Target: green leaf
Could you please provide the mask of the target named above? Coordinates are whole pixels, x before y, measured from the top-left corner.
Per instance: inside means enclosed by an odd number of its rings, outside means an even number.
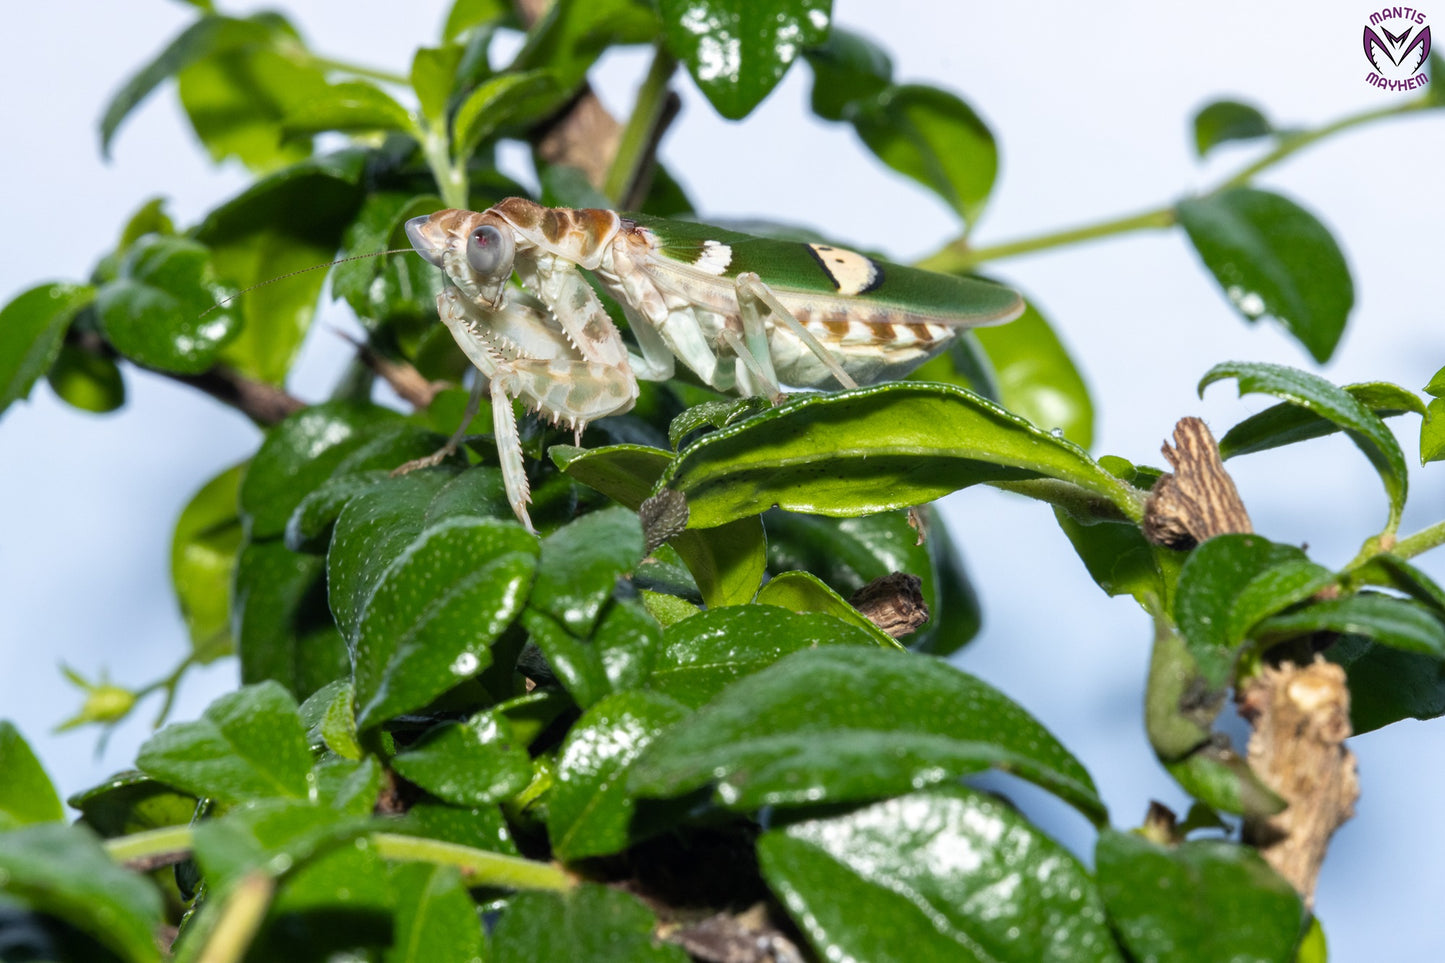
[[[290,694],[275,681],[243,687],[214,701],[196,721],[169,725],[144,743],[137,758],[137,766],[149,775],[184,791],[226,802],[276,798],[305,799],[309,797],[311,760],[297,706]]]
[[[998,171],[998,150],[991,130],[966,102],[948,91],[928,86],[911,84],[888,87],[867,110],[859,110],[852,119],[859,136],[874,154],[887,165],[934,192],[970,226],[977,221],[989,199]]]
[[[238,491],[245,463],[221,472],[205,484],[188,502],[176,522],[171,545],[171,578],[177,601],[190,636],[192,652],[200,661],[208,661],[232,650],[231,623],[231,591],[243,537],[238,510]]]
[[[119,409],[125,403],[125,386],[119,367],[114,360],[68,344],[62,344],[60,351],[46,375],[47,381],[57,396],[78,409],[95,413],[106,413]]]
[[[770,605],[743,605],[706,610],[667,627],[663,634],[663,643],[647,685],[651,689],[692,708],[704,705],[734,682],[774,664],[788,654],[819,647],[839,645],[877,647],[877,641],[873,633],[818,613],[798,614]]]
[[[869,647],[823,647],[793,654],[729,687],[699,711],[664,732],[637,763],[631,782],[634,791],[648,796],[676,796],[715,783],[714,796],[730,809],[748,810],[766,806],[821,805],[886,797],[996,767],[1044,787],[1100,823],[1106,814],[1087,771],[1042,725],[1009,699],[976,678],[930,658]],[[695,616],[673,627],[680,630],[701,619]]]
[[[406,191],[377,191],[368,194],[354,220],[347,226],[339,255],[354,259],[334,265],[331,276],[331,294],[345,299],[369,329],[391,324],[404,350],[414,350],[415,330],[436,325],[436,298],[444,281],[444,274],[411,251],[402,227],[409,217],[429,214],[446,206],[437,196]],[[365,256],[407,247],[406,252],[374,257]]]
[[[107,839],[159,828],[186,824],[194,817],[197,806],[196,797],[178,791],[135,770],[130,770],[111,777],[99,785],[76,794],[66,802],[82,813],[80,822]]]
[[[921,504],[976,483],[1051,478],[1061,480],[1113,503],[1125,516],[1137,516],[1139,494],[1098,466],[1083,450],[966,391],[946,386],[898,382],[831,394],[815,394],[790,401],[744,421],[706,435],[678,454],[658,484],[686,495],[690,515],[688,528],[707,528],[776,507],[813,514],[856,516]]]
[[[29,825],[0,835],[0,890],[36,910],[56,917],[88,934],[126,961],[160,961],[153,933],[162,923],[163,901],[150,881],[115,864],[89,830],[57,823]]]
[[[232,598],[232,630],[241,665],[241,682],[248,684],[271,680],[283,685],[300,700],[345,672],[348,662],[346,646],[328,610],[324,559],[292,552],[280,540],[266,540],[245,544],[238,559]]]
[[[820,613],[853,625],[874,636],[876,644],[887,647],[902,647],[817,577],[806,571],[787,571],[774,576],[759,590],[756,600],[757,604],[777,606],[797,613]]]
[[[461,963],[479,963],[486,958],[486,949],[476,905],[461,882],[460,874],[454,867],[417,863],[393,866],[392,881],[397,896],[394,939],[382,959],[383,963],[438,963],[443,960]]]
[[[509,16],[512,12],[511,5],[505,0],[455,0],[448,13],[442,34],[443,40],[449,43],[457,39],[463,34],[475,27],[495,22]]]
[[[1435,398],[1430,401],[1425,411],[1420,433],[1419,451],[1422,465],[1445,459],[1445,398]]]
[[[282,122],[282,131],[288,136],[313,134],[330,131],[404,131],[419,137],[409,111],[376,85],[362,81],[349,81],[325,86],[312,98],[290,105]]]
[[[1188,794],[1202,804],[1219,811],[1256,819],[1277,814],[1287,808],[1287,801],[1279,796],[1255,774],[1246,761],[1231,749],[1208,743],[1180,760],[1165,762],[1165,769]]]
[[[455,88],[457,69],[464,51],[463,46],[451,44],[438,48],[421,48],[416,51],[412,64],[410,77],[412,86],[416,93],[424,116],[432,127],[440,130],[444,128],[448,102]]]
[[[109,161],[113,138],[125,118],[162,83],[198,61],[218,51],[244,43],[262,40],[268,31],[259,23],[207,14],[190,25],[119,89],[107,105],[99,125],[101,155]]]
[[[133,214],[122,231],[117,248],[117,253],[122,254],[143,236],[154,233],[165,236],[172,236],[176,233],[174,223],[165,211],[166,198],[157,195],[140,206]]]
[[[1161,576],[1157,563],[1160,553],[1169,551],[1152,545],[1144,536],[1137,525],[1112,523],[1084,524],[1074,519],[1061,509],[1055,509],[1055,515],[1059,525],[1095,582],[1110,596],[1131,595],[1150,611],[1161,611],[1167,600],[1166,580]]]
[[[1295,404],[1282,403],[1250,416],[1232,427],[1219,442],[1220,456],[1224,459],[1292,444],[1329,435],[1342,429],[1341,425]],[[1343,390],[1363,406],[1382,419],[1410,412],[1425,415],[1426,406],[1415,394],[1392,384],[1380,382],[1344,386]]]
[[[1112,925],[1133,960],[1189,959],[1194,960],[1289,961],[1303,932],[1304,908],[1297,893],[1251,849],[1238,844],[1212,840],[1190,841],[1171,848],[1156,845],[1137,835],[1109,829],[1100,834],[1095,855],[1098,883]]]
[[[344,231],[354,217],[361,200],[360,180],[366,155],[357,149],[299,163],[263,178],[209,214],[195,230],[195,239],[210,246],[216,273],[244,289],[326,263],[333,258]],[[222,359],[243,374],[277,385],[284,381],[312,318],[326,276],[324,271],[312,271],[247,292],[232,308],[243,320],[243,332],[224,350]]]
[[[352,650],[358,726],[364,731],[400,713],[420,708],[449,689],[474,676],[492,662],[490,648],[525,605],[537,563],[537,541],[514,522],[459,516],[445,519],[424,530],[387,568],[364,610]]]
[[[685,716],[688,710],[677,702],[658,693],[631,691],[614,694],[596,703],[573,724],[559,752],[554,785],[547,802],[549,834],[555,856],[567,861],[619,852],[649,834],[638,825],[636,801],[627,790],[627,779],[634,761],[659,732]]]
[[[1237,378],[1240,396],[1249,393],[1267,393],[1307,410],[1340,426],[1367,457],[1380,475],[1390,500],[1389,531],[1397,526],[1407,493],[1408,479],[1405,457],[1394,436],[1380,418],[1343,389],[1314,374],[1285,366],[1263,363],[1228,362],[1214,366],[1202,378],[1199,385],[1201,396],[1205,387],[1224,378]]]
[[[0,413],[13,402],[27,397],[36,379],[48,371],[59,355],[65,334],[76,314],[94,299],[95,289],[86,285],[76,285],[57,282],[36,286],[22,293],[0,310]]]
[[[543,111],[555,100],[555,85],[552,76],[542,70],[502,74],[485,81],[470,92],[458,108],[453,121],[453,155],[462,160],[471,158],[483,142],[505,125],[525,123],[540,119],[539,108]]]
[[[1274,128],[1262,112],[1252,105],[1232,100],[1220,100],[1208,104],[1199,110],[1193,121],[1196,151],[1201,158],[1218,145],[1227,141],[1256,139],[1274,134]]]
[[[1377,643],[1362,636],[1350,635],[1340,639],[1325,651],[1325,657],[1346,670],[1350,695],[1351,730],[1355,734],[1368,732],[1407,718],[1432,719],[1445,714],[1445,660],[1435,656],[1406,651]]]
[[[662,942],[653,934],[658,921],[640,900],[629,893],[592,883],[582,883],[565,893],[521,892],[511,897],[496,923],[492,935],[493,958],[498,961],[575,960],[590,963],[687,963],[689,958],[680,947]]]
[[[299,105],[323,97],[328,86],[324,71],[309,58],[297,57],[288,49],[302,45],[294,28],[279,14],[264,11],[245,21],[222,21],[220,33],[204,56],[187,63],[176,72],[180,99],[194,130],[215,163],[234,156],[254,172],[268,172],[305,159],[311,152],[310,143],[283,138],[283,124],[288,114]]]
[[[58,794],[42,766],[17,728],[9,720],[0,720],[0,771],[6,775],[0,782],[0,832],[29,824],[61,821],[65,815]]]
[[[624,508],[612,508],[592,513],[563,526],[542,540],[535,581],[529,605],[553,617],[574,636],[585,637],[590,634],[605,602],[611,597],[618,580],[632,571],[644,555],[641,525],[635,513]]]
[[[686,66],[703,93],[722,116],[735,121],[747,116],[775,87],[802,49],[820,44],[827,35],[831,19],[832,0],[778,0],[765,4],[736,0],[659,0],[658,7],[667,46]]]
[[[1445,84],[1437,83],[1432,83],[1427,85],[1425,93],[1425,101],[1432,107],[1445,106]],[[1445,58],[1437,51],[1431,54],[1428,75],[1432,80],[1436,78],[1445,78]]]
[[[1251,188],[1236,188],[1221,193],[1180,201],[1176,208],[1178,218],[1198,254],[1236,310],[1249,322],[1266,315],[1275,319],[1321,363],[1330,358],[1342,334],[1355,298],[1348,264],[1329,230],[1307,211],[1280,195]]]
[[[319,805],[349,816],[364,817],[372,815],[377,805],[381,792],[383,771],[381,764],[373,755],[357,760],[346,759],[326,753],[319,759],[315,768],[316,786],[316,800]]]
[[[1445,625],[1437,615],[1416,602],[1373,593],[1365,593],[1341,598],[1319,600],[1299,610],[1270,618],[1258,626],[1256,633],[1265,641],[1277,641],[1323,631],[1362,635],[1395,649],[1445,659]]]
[[[1092,446],[1094,427],[1094,410],[1088,389],[1074,361],[1046,319],[1030,300],[1023,315],[1009,324],[978,328],[972,332],[982,346],[992,364],[1002,406],[1046,430],[1061,430],[1064,436],[1084,448]]]
[[[430,729],[416,742],[392,758],[390,765],[398,774],[442,800],[456,805],[471,806],[500,801],[523,789],[531,779],[531,763],[524,744],[517,739],[508,721],[494,712],[481,712],[462,722],[446,722]]]
[[[867,960],[871,963],[952,963],[956,961],[1122,961],[1108,927],[1101,898],[1085,868],[1068,851],[1035,828],[1009,804],[960,786],[942,786],[825,818],[801,822],[767,832],[757,843],[761,872],[821,959]]]
[[[229,292],[217,282],[209,250],[203,245],[184,238],[148,235],[135,242],[122,259],[117,279],[102,286],[96,293],[96,311],[107,339],[123,356],[142,365],[176,373],[198,374],[212,367],[224,347],[238,336],[240,319],[232,310],[216,307]]]
[[[865,36],[834,26],[822,44],[805,51],[805,57],[813,71],[814,79],[811,94],[811,108],[814,114],[826,120],[837,121],[850,120],[859,108],[872,102],[892,84],[893,64],[886,51]]]

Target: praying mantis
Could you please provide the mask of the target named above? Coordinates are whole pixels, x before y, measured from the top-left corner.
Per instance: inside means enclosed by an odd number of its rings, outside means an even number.
[[[598,209],[551,208],[514,196],[482,212],[449,209],[407,220],[404,229],[416,253],[443,270],[449,282],[437,299],[440,318],[489,385],[496,442],[508,501],[525,528],[536,532],[525,508],[530,499],[512,398],[579,435],[588,422],[630,410],[638,396],[638,379],[666,380],[679,360],[705,383],[720,391],[779,400],[783,388],[853,387],[902,377],[947,347],[963,329],[1013,320],[1025,310],[1021,295],[1001,285],[895,265],[835,246],[760,238],[706,225]],[[630,348],[582,272],[590,272],[621,307],[637,345]]]

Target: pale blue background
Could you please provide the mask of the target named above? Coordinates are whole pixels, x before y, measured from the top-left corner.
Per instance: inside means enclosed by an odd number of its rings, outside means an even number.
[[[1003,147],[1002,176],[977,238],[983,244],[1142,210],[1216,181],[1253,155],[1242,147],[1196,164],[1186,123],[1196,107],[1219,95],[1245,95],[1284,124],[1314,125],[1390,99],[1366,84],[1360,34],[1370,7],[1358,3],[978,4],[837,0],[836,21],[875,37],[893,52],[898,75],[959,90],[991,124]],[[130,762],[156,706],[148,703],[97,760],[94,733],[49,734],[78,702],[55,668],[60,661],[139,685],[171,666],[185,644],[166,578],[171,520],[194,488],[253,449],[257,434],[240,416],[187,390],[127,369],[130,405],[118,415],[92,417],[61,407],[44,384],[0,426],[0,714],[16,720],[67,794]],[[192,16],[182,4],[59,2],[9,5],[0,37],[0,111],[8,145],[0,155],[0,206],[9,240],[0,267],[0,298],[47,278],[82,278],[141,199],[164,193],[178,222],[190,223],[246,181],[236,168],[211,169],[181,121],[172,89],[161,90],[121,131],[112,165],[99,162],[94,125],[110,92]],[[959,662],[1011,694],[1050,725],[1091,769],[1119,825],[1136,824],[1152,797],[1181,809],[1185,800],[1153,761],[1141,733],[1139,698],[1151,635],[1136,605],[1097,592],[1044,508],[988,489],[953,496],[945,506],[987,608],[984,633]],[[1178,232],[1136,235],[989,266],[1034,296],[1079,358],[1100,403],[1097,451],[1151,463],[1178,416],[1201,414],[1219,431],[1267,403],[1218,385],[1200,402],[1191,386],[1210,364],[1231,358],[1309,365],[1304,352],[1271,327],[1248,328],[1233,315]],[[1445,360],[1445,275],[1438,236],[1445,205],[1445,113],[1352,131],[1273,170],[1261,182],[1311,206],[1342,238],[1355,274],[1359,302],[1339,355],[1323,372],[1338,382],[1385,379],[1418,389]],[[683,80],[684,111],[663,152],[703,212],[721,218],[761,217],[803,223],[904,260],[929,252],[955,231],[950,215],[933,197],[884,171],[845,128],[803,121],[809,75],[800,69],[744,124],[721,122]],[[1405,723],[1354,740],[1364,791],[1356,818],[1339,833],[1323,872],[1318,906],[1337,961],[1445,958],[1442,724]],[[1275,540],[1306,544],[1324,564],[1343,564],[1384,519],[1383,492],[1365,460],[1339,438],[1230,464],[1259,530]],[[316,50],[401,71],[413,45],[436,35],[443,2],[297,0],[289,6]],[[291,389],[318,399],[348,349],[319,324]],[[605,100],[623,112],[647,62],[641,52],[610,57],[595,75]],[[1406,533],[1445,516],[1445,467],[1416,473]],[[236,681],[233,661],[190,677],[176,715],[187,719]],[[1044,815],[1063,840],[1086,857],[1093,839],[1080,819],[1044,802]],[[1418,421],[1401,418],[1401,437],[1411,453]],[[1426,556],[1425,568],[1445,578],[1441,558]]]

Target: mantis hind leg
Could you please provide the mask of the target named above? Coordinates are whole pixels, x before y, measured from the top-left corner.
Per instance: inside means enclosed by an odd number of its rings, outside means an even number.
[[[778,299],[756,273],[745,272],[738,275],[735,281],[739,312],[750,353],[771,377],[772,383],[777,385],[777,378],[773,368],[764,319],[771,318],[775,324],[788,328],[823,364],[844,389],[857,388],[857,383],[842,367],[837,360]]]

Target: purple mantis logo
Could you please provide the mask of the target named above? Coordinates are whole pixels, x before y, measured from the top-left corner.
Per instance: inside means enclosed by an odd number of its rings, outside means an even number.
[[[1423,72],[1431,49],[1431,32],[1423,11],[1408,7],[1386,7],[1371,15],[1363,33],[1364,54],[1373,69],[1366,77],[1367,82],[1383,90],[1411,90],[1424,85],[1430,78]]]

